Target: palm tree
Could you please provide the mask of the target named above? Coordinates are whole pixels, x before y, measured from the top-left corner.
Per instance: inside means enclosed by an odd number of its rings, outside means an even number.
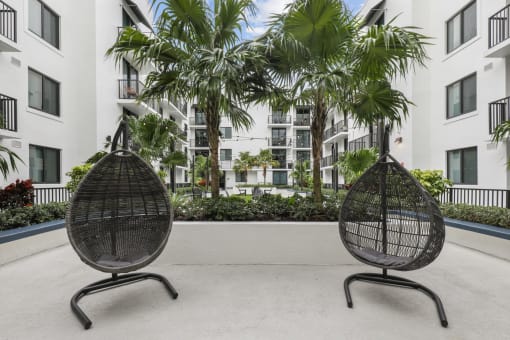
[[[247,176],[249,170],[251,170],[255,163],[255,157],[251,156],[249,152],[240,152],[239,157],[238,159],[235,159],[233,169],[236,173],[246,173]]]
[[[265,150],[260,150],[259,154],[254,158],[254,165],[255,165],[262,168],[263,170],[264,185],[266,184],[266,180],[267,170],[268,167],[274,167],[279,166],[279,162],[277,160],[273,159],[273,157],[272,153],[270,149],[263,149]]]
[[[355,151],[350,152],[346,152],[341,156],[339,160],[335,165],[338,166],[339,172],[345,179],[345,183],[351,185],[371,166],[377,161],[378,155],[377,149],[373,148],[368,149],[363,149]]]
[[[297,185],[300,187],[307,187],[309,182],[310,177],[310,161],[308,160],[299,160],[296,164],[293,171],[291,173],[291,177],[292,177],[297,181]]]
[[[20,157],[14,152],[8,148],[4,146],[0,145],[0,172],[4,178],[4,180],[7,180],[7,175],[12,171],[18,171],[17,165],[16,162],[19,161],[23,163],[24,163]],[[7,154],[7,157],[4,156],[3,153]]]
[[[374,122],[364,111],[353,112],[353,98],[363,99],[362,92],[375,89],[380,90],[383,82],[390,78],[406,74],[416,63],[422,64],[426,57],[424,47],[426,37],[405,28],[393,27],[389,25],[370,27],[367,32],[363,31],[359,22],[352,18],[341,0],[296,0],[286,8],[286,13],[275,15],[270,28],[261,40],[266,46],[271,74],[284,90],[270,97],[259,96],[258,100],[281,104],[308,105],[312,107],[312,119],[313,191],[315,202],[321,202],[320,163],[324,130],[329,112],[333,110],[353,113],[357,121],[361,123]],[[399,92],[389,91],[387,88],[379,94],[391,94],[390,98],[383,98],[376,103],[391,106],[390,113],[401,108],[407,108],[407,102]],[[376,117],[384,116],[388,111],[378,110]]]
[[[241,41],[241,32],[247,21],[247,14],[253,14],[255,10],[252,0],[215,0],[211,2],[198,0],[152,0],[153,7],[158,2],[157,9],[161,14],[155,25],[155,33],[149,36],[129,27],[125,29],[115,44],[106,54],[116,56],[117,63],[129,53],[136,65],[154,64],[157,69],[148,75],[145,84],[146,89],[139,98],[183,98],[188,101],[197,101],[197,107],[205,116],[211,159],[211,184],[213,197],[219,197],[219,169],[218,160],[219,126],[221,117],[228,118],[236,130],[252,127],[253,120],[246,110],[246,96],[252,92],[260,90],[258,70],[264,68],[265,60],[253,43]]]

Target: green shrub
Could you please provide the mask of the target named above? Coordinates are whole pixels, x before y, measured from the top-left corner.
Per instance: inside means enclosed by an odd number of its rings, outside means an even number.
[[[452,204],[445,204],[440,207],[442,212],[445,217],[484,224],[503,227],[506,228],[510,228],[510,209],[495,207],[490,207],[474,206],[463,204]]]
[[[65,174],[70,177],[70,181],[66,184],[66,188],[71,192],[77,191],[76,190],[78,186],[81,181],[90,170],[93,166],[93,164],[89,163],[84,163],[86,164],[75,166],[70,171]]]
[[[10,184],[0,191],[0,209],[5,209],[19,207],[30,206],[33,204],[34,194],[34,188],[30,179],[25,180],[21,180],[17,179],[15,182]]]
[[[414,169],[410,171],[410,172],[434,198],[438,199],[441,194],[445,192],[447,188],[452,186],[453,183],[448,179],[443,177],[443,170],[428,170]]]
[[[0,230],[4,230],[36,224],[64,218],[67,207],[67,203],[51,203],[42,205],[21,207],[6,209],[0,211]]]

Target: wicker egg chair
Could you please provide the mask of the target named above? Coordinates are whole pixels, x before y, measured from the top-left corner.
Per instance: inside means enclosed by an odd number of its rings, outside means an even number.
[[[352,256],[364,263],[382,269],[382,274],[374,273],[360,273],[349,276],[343,283],[348,307],[353,307],[349,286],[352,281],[362,281],[416,289],[424,293],[434,300],[442,326],[446,328],[448,324],[441,300],[433,291],[422,285],[407,279],[387,274],[387,270],[409,271],[422,268],[436,259],[443,247],[445,231],[443,218],[436,202],[413,176],[386,152],[372,167],[368,169],[350,189],[340,210],[339,231],[343,243]]]
[[[93,283],[79,290],[71,299],[71,309],[86,329],[90,328],[92,323],[78,305],[78,301],[87,294],[147,279],[154,279],[163,283],[174,300],[179,295],[166,278],[155,273],[142,273],[118,274],[131,272],[146,266],[157,258],[166,245],[171,229],[173,217],[167,192],[160,179],[146,162],[132,152],[125,150],[116,150],[107,155],[97,163],[83,179],[73,197],[66,215],[66,226],[70,243],[82,261],[93,268],[111,274],[110,278]],[[127,128],[122,123],[112,145],[113,151],[120,136],[119,131],[124,131],[124,146],[127,147]]]

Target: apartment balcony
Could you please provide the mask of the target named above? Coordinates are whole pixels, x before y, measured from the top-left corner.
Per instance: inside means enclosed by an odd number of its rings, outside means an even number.
[[[311,147],[311,142],[310,138],[306,138],[300,139],[302,138],[296,138],[293,142],[293,148],[298,149],[310,149]]]
[[[13,98],[0,94],[0,136],[10,136],[17,131],[17,99]]]
[[[1,0],[0,1],[0,52],[18,52],[20,51],[17,44],[17,12],[11,7]]]
[[[176,136],[182,140],[180,141],[183,141],[187,143],[188,134],[187,131],[186,131],[182,129],[178,128],[178,136]]]
[[[185,101],[175,98],[169,98],[168,100],[170,104],[174,107],[185,117],[187,117],[187,104]]]
[[[119,104],[121,104],[131,111],[138,114],[142,114],[147,113],[148,110],[154,113],[158,113],[156,100],[152,99],[139,102],[137,99],[140,94],[144,91],[144,87],[143,83],[137,80],[119,79],[118,82]]]
[[[340,158],[343,154],[344,153],[338,153],[335,158],[334,155],[324,156],[326,157],[321,158],[321,168],[324,168],[333,167],[334,165]]]
[[[190,148],[203,148],[208,149],[209,147],[208,139],[206,138],[197,138],[189,140],[189,144]]]
[[[194,116],[189,118],[189,125],[192,127],[198,126],[200,127],[204,127],[206,126],[206,122],[205,117],[203,117],[197,116],[199,117]]]
[[[370,142],[370,139],[369,134],[366,135],[358,138],[352,141],[349,141],[348,146],[348,150],[352,152],[353,151],[357,151],[363,149],[367,149],[372,147],[376,147],[378,146],[377,139],[377,135],[375,131],[372,138],[372,142]]]
[[[348,128],[346,122],[342,120],[330,128],[325,130],[323,137],[323,140],[326,141],[334,137],[341,135],[347,135],[348,131]]]
[[[287,115],[286,116],[276,115],[269,115],[268,118],[268,126],[290,126],[291,124],[291,116]]]
[[[311,122],[310,117],[304,117],[306,118],[300,117],[294,117],[293,122],[293,126],[296,128],[310,128],[310,126]]]
[[[493,15],[489,19],[489,35],[488,50],[485,55],[491,58],[502,58],[510,55],[510,9],[510,5],[508,5]]]
[[[502,99],[489,103],[489,134],[493,134],[496,128],[501,124],[509,120],[510,120],[509,114],[510,108],[510,96]]]
[[[233,161],[231,160],[220,160],[219,162],[219,166],[221,170],[229,170],[233,169]]]
[[[292,145],[292,140],[291,138],[281,137],[278,137],[274,138],[269,138],[268,140],[268,144],[269,148],[290,148]]]

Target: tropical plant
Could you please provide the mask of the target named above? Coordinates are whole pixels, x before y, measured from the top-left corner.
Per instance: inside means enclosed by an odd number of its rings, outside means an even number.
[[[510,134],[510,121],[507,120],[498,125],[495,130],[492,136],[492,142],[498,143],[501,142],[505,141]],[[510,158],[507,162],[507,167],[510,168]]]
[[[269,96],[262,95],[256,100],[269,102],[273,105],[309,105],[312,109],[311,121],[313,166],[313,190],[314,198],[317,203],[321,201],[320,170],[320,160],[322,153],[322,142],[328,114],[333,110],[353,113],[356,122],[363,124],[375,124],[379,118],[387,118],[391,121],[400,122],[401,115],[406,116],[408,102],[401,92],[390,89],[388,81],[398,76],[404,76],[416,64],[422,64],[426,58],[424,47],[426,37],[411,30],[387,25],[370,27],[366,30],[362,30],[362,25],[351,17],[342,0],[296,0],[287,6],[286,11],[282,14],[274,15],[270,28],[260,40],[265,44],[269,62],[270,73],[282,89]],[[377,95],[376,100],[372,100],[373,93]],[[367,106],[375,110],[369,112]]]
[[[240,152],[239,157],[238,159],[235,159],[233,169],[236,173],[245,173],[247,174],[249,170],[251,170],[254,165],[256,164],[255,157],[250,155],[250,152]]]
[[[160,15],[155,24],[154,34],[148,35],[129,27],[124,30],[117,41],[107,54],[115,56],[117,63],[129,54],[136,65],[154,64],[157,69],[150,73],[146,79],[145,88],[139,99],[182,98],[190,102],[195,100],[197,109],[204,112],[211,158],[211,185],[213,197],[219,197],[219,166],[218,162],[219,126],[222,117],[228,118],[236,130],[248,128],[253,124],[253,120],[246,110],[246,96],[253,91],[260,91],[258,70],[264,68],[266,59],[251,42],[241,42],[241,33],[247,22],[247,15],[254,14],[255,8],[252,0],[218,0],[208,1],[186,0],[151,0]]]
[[[414,169],[410,171],[410,172],[430,194],[430,195],[436,199],[439,199],[439,196],[447,190],[447,188],[452,186],[453,182],[447,178],[443,177],[443,170],[428,170]]]
[[[291,177],[295,179],[298,186],[301,187],[309,187],[311,183],[310,182],[314,183],[313,182],[312,177],[310,173],[310,162],[309,160],[306,160],[302,161],[296,161],[294,169],[291,173]]]
[[[19,180],[18,178],[15,182],[10,184],[0,191],[0,209],[1,209],[30,206],[33,204],[34,196],[34,189],[31,179],[23,180]]]
[[[266,180],[267,170],[270,167],[274,167],[279,166],[279,162],[277,160],[273,159],[273,157],[272,153],[270,149],[263,149],[265,150],[260,150],[259,154],[254,157],[254,162],[253,160],[254,165],[260,167],[263,171],[264,185],[266,184]]]
[[[86,163],[82,165],[74,166],[70,171],[66,173],[66,176],[70,177],[70,181],[66,183],[66,187],[70,192],[74,192],[76,191],[79,184],[85,176],[90,170],[93,166],[94,164],[90,163]]]
[[[20,157],[14,152],[8,148],[4,146],[0,145],[0,172],[6,181],[7,179],[7,175],[12,171],[18,171],[17,165],[16,162],[19,161],[24,164],[24,163]],[[7,154],[5,158],[4,153]]]
[[[211,173],[210,158],[202,155],[196,155],[194,159],[194,163],[192,168],[190,172],[195,171],[190,175],[195,178],[196,183],[203,181],[203,187],[205,184],[210,182]]]
[[[363,149],[355,151],[348,151],[341,155],[339,161],[334,165],[338,166],[339,173],[344,177],[345,183],[350,185],[354,184],[359,177],[371,166],[377,161],[378,155],[378,151],[374,147],[369,149]]]

